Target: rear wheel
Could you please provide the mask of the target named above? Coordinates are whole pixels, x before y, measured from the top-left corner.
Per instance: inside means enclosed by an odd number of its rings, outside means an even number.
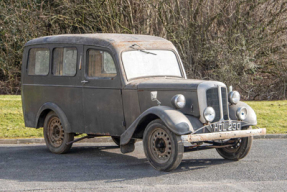
[[[162,171],[170,171],[177,168],[181,162],[183,156],[184,148],[182,141],[180,136],[175,134],[171,132],[161,120],[154,120],[148,125],[144,133],[143,142],[145,154],[151,165],[156,169]]]
[[[226,159],[230,160],[234,160],[237,161],[244,158],[249,152],[251,148],[253,140],[253,136],[249,137],[247,137],[235,139],[233,140],[235,141],[233,146],[232,147],[220,148],[216,149],[220,156],[221,156]],[[251,127],[246,127],[242,129],[251,129]]]
[[[47,148],[52,152],[58,154],[65,153],[71,148],[72,144],[66,145],[66,143],[74,140],[74,134],[72,133],[66,133],[64,128],[60,120],[60,119],[55,112],[49,112],[45,119],[44,126],[44,136]]]

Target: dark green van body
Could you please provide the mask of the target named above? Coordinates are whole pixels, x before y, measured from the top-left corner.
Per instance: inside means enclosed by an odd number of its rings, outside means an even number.
[[[174,133],[181,134],[187,134],[196,132],[200,133],[204,132],[202,128],[206,122],[202,115],[204,109],[208,106],[213,106],[217,115],[214,122],[233,120],[237,120],[234,114],[236,109],[231,109],[228,103],[226,85],[220,82],[187,79],[182,63],[175,47],[171,42],[159,37],[140,35],[108,34],[81,34],[77,35],[60,35],[37,38],[26,43],[23,54],[22,75],[22,101],[25,126],[35,128],[43,127],[45,118],[49,111],[53,111],[57,113],[67,132],[74,133],[84,133],[97,135],[124,136],[128,141],[131,137],[142,138],[142,131],[137,131],[137,127],[145,125],[150,121],[156,118],[161,118]],[[121,57],[123,51],[132,51],[131,45],[136,44],[146,50],[169,50],[174,52],[177,58],[182,77],[149,77],[137,79],[127,80]],[[104,51],[110,54],[115,64],[116,70],[116,75],[112,77],[88,77],[87,71],[88,50]],[[54,53],[57,48],[70,48],[76,52],[75,75],[59,76],[53,73],[53,65]],[[29,74],[29,58],[34,49],[44,49],[47,59],[42,61],[47,63],[47,74],[37,75]],[[183,94],[186,99],[186,106],[181,109],[174,109],[170,100],[177,94]],[[252,109],[248,108],[250,116],[247,126],[256,124],[256,116]],[[158,98],[161,102],[161,106],[157,106],[157,102],[151,101],[150,95],[151,91],[157,91]],[[220,88],[220,96],[216,93]],[[170,115],[177,115],[171,119]],[[180,120],[183,124],[175,122]],[[131,128],[129,133],[127,128]],[[124,131],[127,136],[123,135]]]

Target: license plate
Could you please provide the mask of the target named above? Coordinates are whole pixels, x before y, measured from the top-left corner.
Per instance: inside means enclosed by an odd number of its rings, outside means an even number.
[[[213,123],[209,125],[206,125],[205,128],[203,132],[205,133],[212,132],[219,132],[232,131],[241,130],[241,122],[235,121],[227,121],[223,122],[219,122]]]

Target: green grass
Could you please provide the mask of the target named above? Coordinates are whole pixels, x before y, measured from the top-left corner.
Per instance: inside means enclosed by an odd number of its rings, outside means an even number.
[[[254,109],[257,115],[258,127],[265,128],[267,128],[267,133],[270,134],[286,134],[287,132],[287,100],[284,100],[280,101],[252,101],[245,102],[249,105]]]
[[[43,130],[41,129],[25,128],[24,123],[23,117],[22,110],[21,96],[7,95],[1,95],[0,98],[0,138],[20,138],[43,137],[43,133],[42,135]]]
[[[42,129],[26,128],[25,129],[22,111],[21,96],[0,95],[0,138],[26,138],[43,137]],[[258,127],[267,128],[267,133],[272,134],[287,133],[287,100],[283,101],[250,101],[246,102],[255,110],[258,120]]]

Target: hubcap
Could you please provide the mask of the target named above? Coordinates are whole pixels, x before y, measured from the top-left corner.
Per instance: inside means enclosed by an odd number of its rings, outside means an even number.
[[[48,125],[48,131],[47,133],[48,139],[50,143],[53,147],[60,147],[62,145],[64,138],[64,130],[59,118],[57,117],[53,117],[49,120]]]
[[[160,163],[163,163],[169,160],[170,157],[172,152],[172,147],[170,138],[167,132],[161,128],[156,128],[152,133],[150,136],[149,145],[150,150],[154,159],[155,160]]]

